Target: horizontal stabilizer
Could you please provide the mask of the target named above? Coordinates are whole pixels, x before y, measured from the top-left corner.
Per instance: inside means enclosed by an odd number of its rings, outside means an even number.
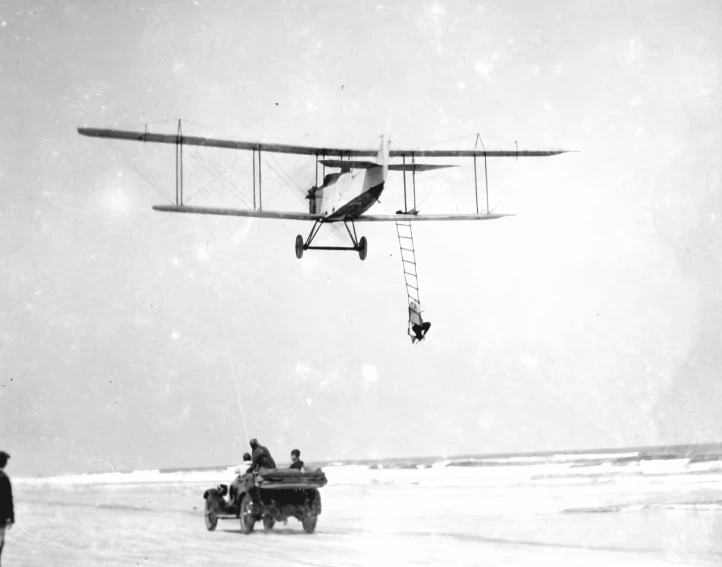
[[[343,169],[369,169],[382,166],[376,163],[367,161],[337,160],[325,159],[318,162],[328,167],[337,167]],[[415,164],[414,162],[409,164],[391,164],[387,167],[389,171],[404,171],[411,172],[415,171],[419,172],[454,167],[458,167],[458,165]]]
[[[410,164],[395,164],[389,165],[388,169],[391,171],[406,171],[410,172],[417,171],[427,171],[446,168],[457,167],[459,165],[443,165],[421,164],[412,163]]]
[[[325,159],[318,161],[324,166],[345,169],[369,169],[377,167],[381,167],[380,164],[368,161],[337,160]]]

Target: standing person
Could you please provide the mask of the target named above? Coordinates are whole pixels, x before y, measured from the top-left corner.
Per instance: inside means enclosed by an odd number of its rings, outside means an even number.
[[[12,489],[9,477],[5,474],[4,470],[8,462],[10,455],[3,451],[0,451],[0,562],[4,543],[5,531],[10,529],[15,522]]]
[[[301,472],[305,472],[304,465],[303,461],[300,460],[300,451],[297,449],[293,449],[291,453],[291,459],[292,463],[289,468],[301,471]]]
[[[251,439],[249,443],[252,449],[252,461],[250,466],[247,471],[248,474],[262,469],[275,469],[276,465],[268,449],[258,443],[257,439]]]

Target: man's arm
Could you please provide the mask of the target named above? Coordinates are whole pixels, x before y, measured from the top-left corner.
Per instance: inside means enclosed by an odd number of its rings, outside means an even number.
[[[7,521],[14,523],[14,511],[12,490],[9,478],[4,474],[0,474],[0,506],[4,517],[0,517],[0,523],[4,524]]]
[[[254,451],[253,453],[251,464],[249,468],[247,469],[247,473],[250,473],[254,471],[258,466],[260,458],[261,457],[263,453],[260,451]]]
[[[10,522],[15,523],[14,508],[12,489],[11,484],[9,478],[7,481],[8,485],[9,503],[9,518]]]

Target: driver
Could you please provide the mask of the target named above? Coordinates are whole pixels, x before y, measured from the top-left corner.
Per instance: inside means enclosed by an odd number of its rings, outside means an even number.
[[[236,468],[237,476],[229,488],[228,497],[228,503],[229,505],[233,503],[236,496],[242,490],[240,490],[243,484],[241,477],[242,471],[246,468],[251,465],[251,457],[249,453],[245,453],[243,456],[243,464]]]
[[[276,465],[268,449],[258,443],[257,439],[253,439],[249,442],[252,449],[252,460],[250,465],[247,470],[247,473],[251,473],[263,469],[275,469]]]

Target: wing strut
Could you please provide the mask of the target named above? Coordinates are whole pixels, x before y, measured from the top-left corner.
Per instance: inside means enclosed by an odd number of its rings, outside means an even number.
[[[181,206],[183,205],[183,164],[182,141],[182,133],[181,118],[178,121],[176,148],[176,205]],[[146,129],[147,131],[147,124]]]
[[[262,210],[262,184],[261,157],[261,147],[252,149],[252,154],[253,194],[253,207],[256,211],[256,179],[258,176],[258,210]],[[256,162],[258,165],[258,175],[256,175]]]
[[[404,211],[408,211],[407,200],[406,178],[406,170],[404,167],[403,172],[403,176],[404,198]],[[405,166],[405,156],[403,156],[402,158],[402,162]]]
[[[413,210],[416,211],[416,191],[415,176],[416,170],[417,169],[413,168],[412,173],[413,196],[414,203],[413,206]],[[412,164],[415,164],[415,157],[412,153]]]
[[[487,160],[487,153],[484,145],[479,133],[477,134],[475,145],[475,151],[479,142],[481,143],[484,154],[485,181],[486,197],[486,213],[489,214],[489,204],[488,183]],[[477,176],[476,157],[476,153],[474,156],[475,188],[476,204],[476,210],[478,215],[479,210],[478,203],[478,193]],[[518,155],[518,145],[517,147],[517,157]]]
[[[183,180],[183,145],[182,120],[179,118],[175,143],[176,147],[176,160],[175,164],[176,184],[175,206],[180,207],[184,206]],[[262,212],[262,153],[260,145],[252,150],[253,172],[253,209],[256,210],[256,180],[258,185],[258,210]],[[147,124],[145,128],[147,136]]]
[[[415,178],[416,168],[412,168],[412,190],[413,204],[412,211],[416,211],[416,189]],[[404,211],[405,213],[409,211],[407,199],[406,169],[405,168],[402,170],[403,176],[404,198]],[[412,164],[415,164],[415,157],[413,151],[411,154]],[[406,162],[405,160],[406,156],[402,156],[402,162],[405,166]]]

